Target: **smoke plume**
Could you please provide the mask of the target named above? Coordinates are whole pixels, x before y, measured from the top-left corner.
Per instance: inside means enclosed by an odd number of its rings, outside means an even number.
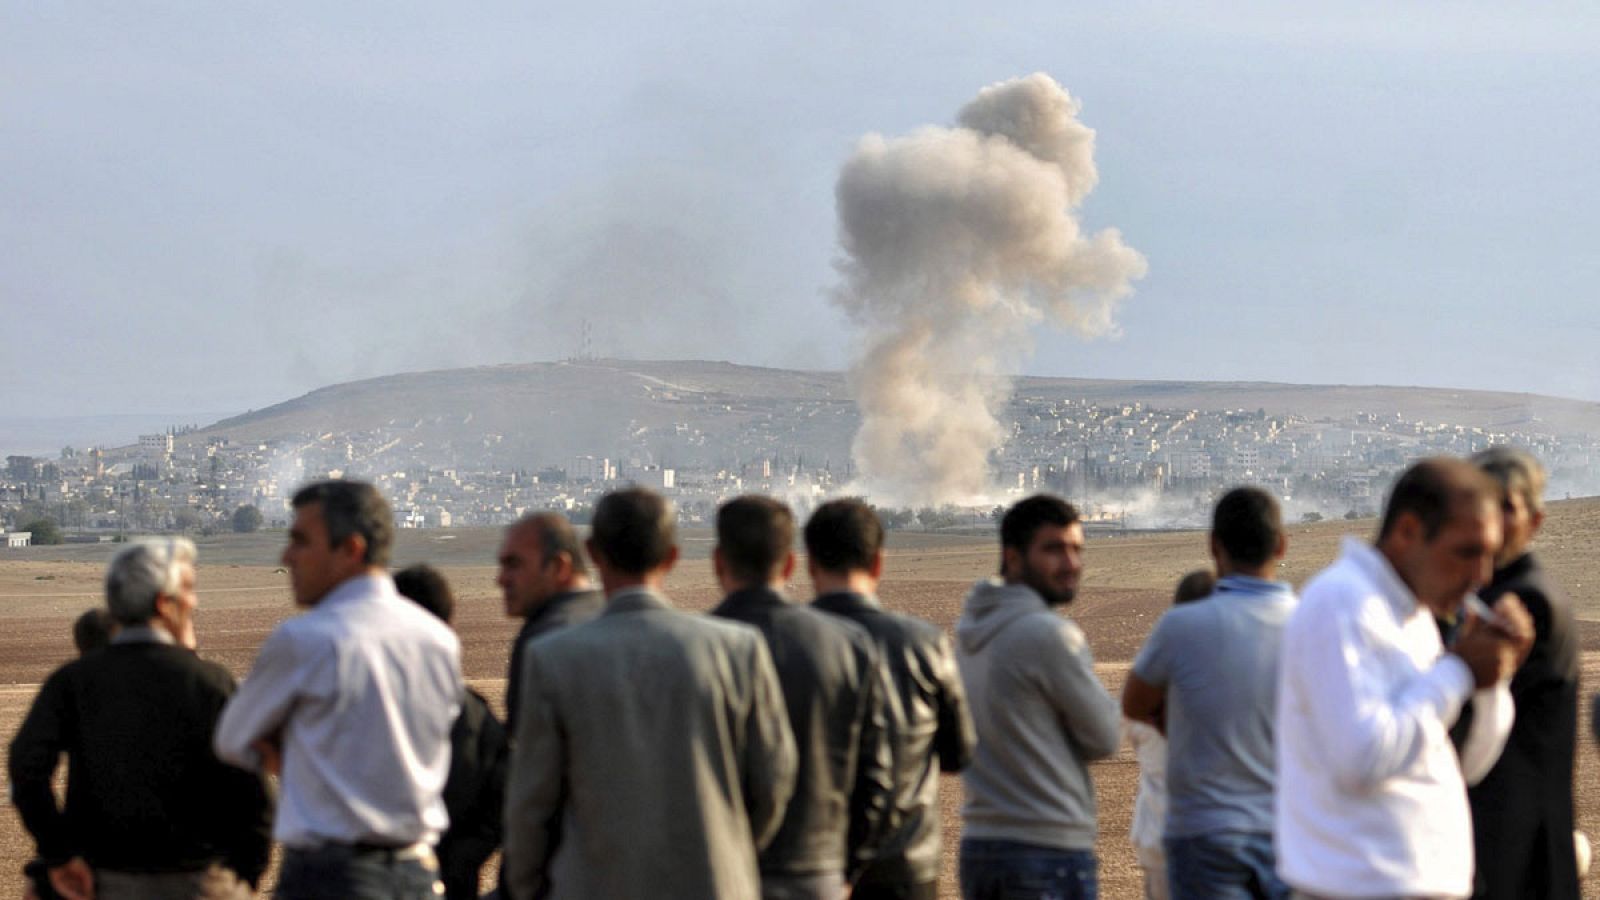
[[[866,489],[876,498],[895,503],[961,502],[990,494],[989,454],[1004,440],[995,412],[1010,394],[1010,373],[1030,351],[1029,327],[1045,320],[1088,338],[1115,332],[1114,312],[1147,265],[1114,228],[1086,235],[1073,212],[1098,181],[1093,158],[1094,131],[1077,120],[1078,103],[1048,75],[1040,73],[986,87],[959,112],[957,127],[924,127],[904,137],[865,136],[841,171],[836,192],[842,250],[835,301],[860,331],[861,346],[851,374],[863,421],[852,450]]]

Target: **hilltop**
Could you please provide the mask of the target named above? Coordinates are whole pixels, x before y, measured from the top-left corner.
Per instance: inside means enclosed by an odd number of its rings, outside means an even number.
[[[492,455],[520,458],[558,459],[615,444],[642,429],[678,428],[680,441],[662,450],[694,458],[708,435],[730,444],[751,431],[777,432],[796,453],[843,461],[859,420],[844,372],[782,370],[711,361],[641,361],[601,360],[521,364],[400,374],[329,386],[273,406],[219,421],[199,433],[252,442],[286,436],[401,427],[416,441],[444,447],[466,440],[480,454],[487,434]],[[1241,409],[1312,419],[1346,419],[1360,413],[1503,431],[1538,431],[1555,434],[1600,435],[1600,404],[1528,394],[1391,386],[1305,385],[1252,382],[1139,381],[1026,377],[1015,380],[1018,398],[1086,400],[1106,407],[1139,404],[1156,408],[1213,411]]]

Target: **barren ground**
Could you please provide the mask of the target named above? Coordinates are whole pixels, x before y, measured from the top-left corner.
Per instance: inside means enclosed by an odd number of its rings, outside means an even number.
[[[84,609],[99,602],[103,566],[115,548],[77,546],[0,552],[0,735],[12,735],[42,679],[71,654],[69,622]],[[1092,536],[1085,589],[1070,614],[1087,632],[1103,680],[1115,695],[1133,655],[1166,604],[1173,584],[1184,572],[1207,564],[1204,536],[1198,532]],[[267,631],[293,611],[284,575],[277,571],[278,534],[201,540],[199,635],[203,653],[243,676]],[[492,563],[498,533],[481,530],[403,533],[396,555],[397,564],[430,561],[444,569],[457,589],[465,675],[494,702],[499,702],[514,624],[502,617]],[[995,567],[994,537],[894,533],[883,595],[886,605],[951,627],[966,587]],[[1594,535],[1600,532],[1600,499],[1555,503],[1538,548],[1577,604],[1581,623],[1586,681],[1592,685],[1600,665],[1600,572]],[[1127,838],[1138,770],[1129,751],[1093,767],[1101,810],[1099,851],[1103,896],[1114,899],[1140,897],[1140,878]],[[1372,521],[1294,526],[1284,577],[1298,585],[1334,558],[1341,533],[1370,534]],[[669,591],[684,606],[702,610],[716,599],[708,558],[710,536],[697,532],[683,535],[685,558],[669,583]],[[1585,702],[1576,791],[1580,829],[1600,835],[1600,775]],[[0,815],[0,896],[20,895],[20,868],[34,849],[9,805]],[[954,848],[959,832],[960,780],[945,779],[946,850],[942,896],[955,897]],[[1583,896],[1600,899],[1600,889],[1592,878]]]

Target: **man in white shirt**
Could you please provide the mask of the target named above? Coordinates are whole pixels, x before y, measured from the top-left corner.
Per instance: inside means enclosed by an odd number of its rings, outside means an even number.
[[[1276,838],[1279,873],[1302,896],[1322,898],[1410,897],[1457,898],[1472,894],[1473,842],[1465,785],[1486,773],[1504,745],[1512,714],[1506,683],[1531,645],[1532,623],[1515,596],[1503,596],[1492,611],[1470,612],[1469,594],[1487,581],[1501,537],[1497,487],[1462,460],[1438,458],[1421,461],[1402,474],[1391,493],[1375,547],[1347,537],[1341,558],[1308,583],[1284,633],[1278,699]],[[1469,603],[1465,622],[1450,648],[1442,647],[1433,616],[1453,613]],[[1469,698],[1474,702],[1473,730],[1458,756],[1447,731]]]
[[[431,848],[448,822],[442,795],[450,762],[450,732],[463,692],[458,639],[445,623],[398,594],[386,570],[393,533],[392,511],[373,486],[359,482],[325,481],[302,488],[292,499],[295,515],[283,556],[297,605],[309,610],[282,623],[266,640],[253,668],[224,711],[213,740],[219,757],[241,766],[281,772],[281,793],[273,835],[286,848],[275,897],[419,900],[434,898],[438,867]]]

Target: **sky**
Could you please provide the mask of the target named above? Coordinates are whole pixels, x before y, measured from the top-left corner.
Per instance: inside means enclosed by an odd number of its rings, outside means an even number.
[[[1574,4],[1340,3],[1311,13],[1278,3],[656,3],[0,4],[0,418],[164,414],[186,422],[271,405],[327,384],[404,371],[563,359],[587,350],[604,357],[721,359],[762,366],[844,369],[862,340],[832,299],[841,283],[835,183],[861,138],[948,125],[986,84],[1045,71],[1081,104],[1079,119],[1094,130],[1099,183],[1078,212],[1086,229],[1115,228],[1149,263],[1109,336],[1091,339],[1039,324],[1018,371],[1055,376],[1418,385],[1523,391],[1600,400],[1600,251],[1600,53],[1600,8]]]

